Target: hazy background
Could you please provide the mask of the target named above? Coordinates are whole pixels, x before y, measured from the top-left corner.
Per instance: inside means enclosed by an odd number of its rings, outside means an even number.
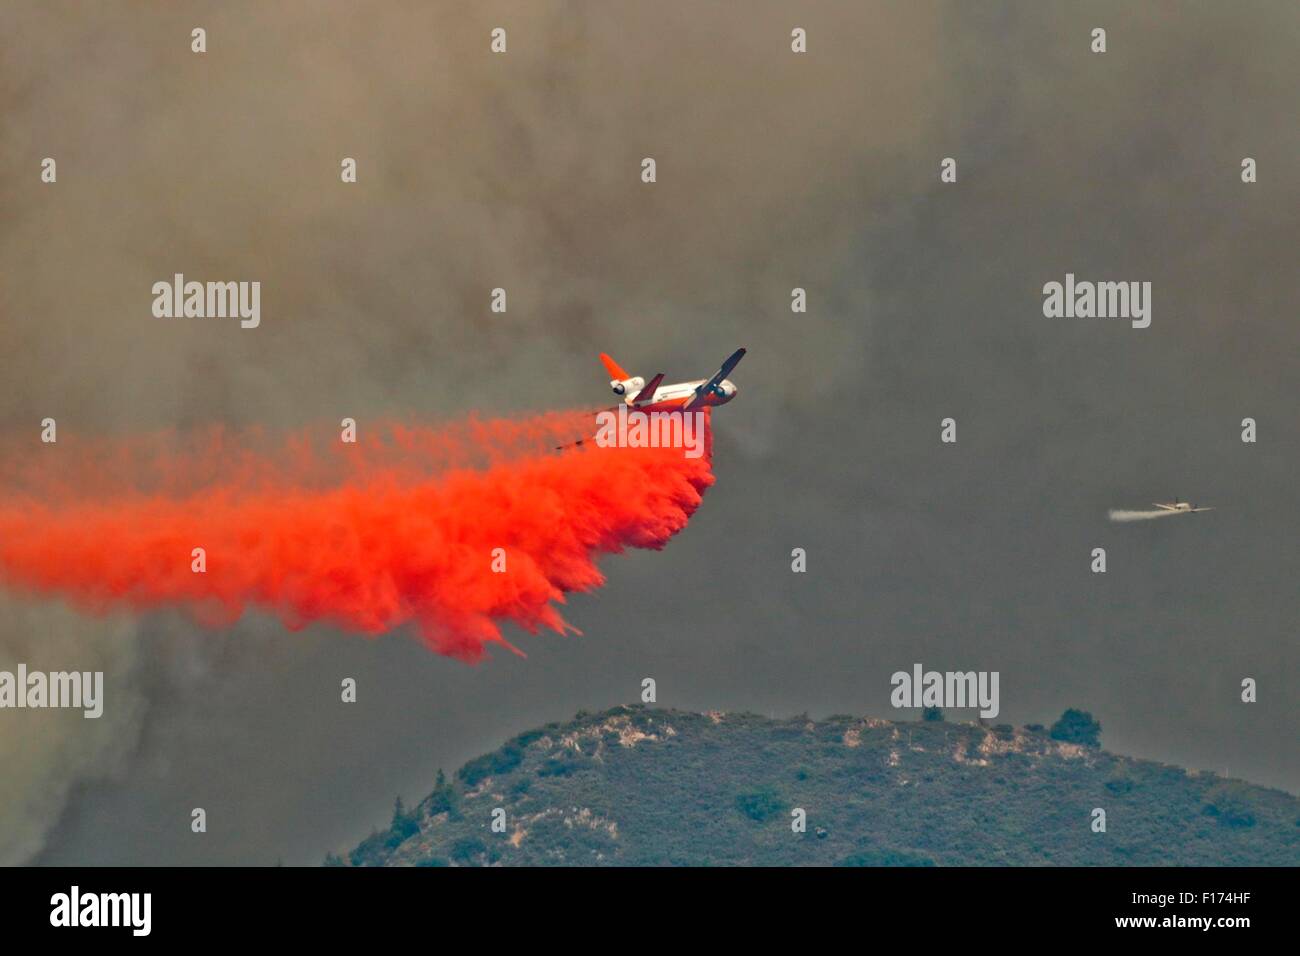
[[[0,607],[0,667],[105,669],[106,715],[99,723],[56,712],[0,712],[0,861],[59,863],[315,863],[387,821],[395,794],[417,801],[435,777],[524,728],[636,698],[643,676],[656,678],[661,706],[891,716],[889,674],[911,666],[1001,671],[1002,722],[1049,722],[1071,705],[1093,711],[1109,749],[1300,790],[1296,399],[1300,8],[1294,4],[812,3],[195,3],[90,5],[9,1],[0,21],[0,430],[38,437],[41,418],[101,435],[215,422],[290,427],[572,407],[607,400],[602,349],[642,375],[705,376],[738,344],[751,350],[734,375],[742,394],[716,417],[716,483],[689,528],[663,552],[607,560],[608,586],[568,605],[583,638],[513,635],[529,658],[499,653],[476,668],[435,656],[405,633],[371,641],[316,627],[295,635],[259,615],[212,634],[173,615],[97,621],[11,596]],[[262,281],[262,327],[244,331],[234,319],[155,320],[150,285],[177,272],[194,279]],[[1041,287],[1069,271],[1083,279],[1152,281],[1153,324],[1043,318]],[[1105,511],[1177,496],[1220,507],[1215,513],[1133,525],[1108,524]],[[959,444],[939,443],[939,420],[957,419]],[[508,29],[508,54],[488,52],[492,27]],[[809,314],[789,312],[793,286],[808,289]],[[1238,702],[1244,676],[1259,680],[1259,703]],[[808,549],[808,574],[790,573],[791,548]],[[359,703],[339,703],[340,680],[358,680]],[[958,183],[939,183],[939,161],[957,158]],[[659,183],[639,182],[643,156],[657,158]],[[339,182],[342,157],[358,160],[359,183]],[[1242,157],[1259,161],[1259,183],[1240,183]],[[494,286],[508,289],[508,314],[488,311]],[[1108,549],[1109,574],[1088,572],[1096,546]],[[808,30],[808,54],[790,53],[792,27]],[[1094,26],[1107,28],[1109,53],[1089,52]],[[58,184],[39,182],[43,157],[58,160]],[[1259,443],[1240,443],[1244,416],[1259,421]],[[208,834],[189,832],[194,806],[208,810]],[[189,52],[193,27],[207,28],[208,53]]]

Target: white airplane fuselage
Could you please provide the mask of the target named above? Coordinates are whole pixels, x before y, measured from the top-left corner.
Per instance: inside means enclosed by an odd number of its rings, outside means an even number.
[[[1195,513],[1209,511],[1215,509],[1208,507],[1198,507],[1188,502],[1181,502],[1176,500],[1172,503],[1153,503],[1155,507],[1169,512],[1182,513]]]
[[[707,383],[707,379],[661,386],[655,391],[651,400],[635,404],[638,409],[646,411],[666,411],[680,408],[694,397],[698,388]],[[696,406],[720,406],[732,400],[739,391],[731,380],[723,379],[715,389],[704,395],[696,402]],[[632,406],[635,394],[624,397],[624,403]]]

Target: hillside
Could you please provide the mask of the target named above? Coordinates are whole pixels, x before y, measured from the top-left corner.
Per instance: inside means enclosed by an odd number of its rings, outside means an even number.
[[[750,714],[693,713],[631,706],[554,724],[518,736],[496,751],[471,761],[410,812],[398,805],[391,828],[374,834],[343,859],[332,855],[326,863],[353,865],[1267,865],[1300,865],[1300,800],[1290,794],[1053,739],[1041,728],[986,727],[967,723],[889,721],[846,717],[770,719]],[[1090,824],[1093,807],[1106,810],[1107,833],[1093,833]],[[791,832],[791,809],[807,811],[807,833]],[[505,833],[491,831],[492,810],[505,809]]]

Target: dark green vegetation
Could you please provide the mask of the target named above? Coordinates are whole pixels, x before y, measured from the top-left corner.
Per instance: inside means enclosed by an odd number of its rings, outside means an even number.
[[[374,834],[344,858],[331,856],[326,863],[361,865],[610,864],[927,866],[936,865],[1300,865],[1300,799],[1283,792],[1108,753],[1093,745],[1101,728],[1088,714],[1070,710],[1048,731],[932,720],[902,723],[844,717],[774,720],[748,714],[697,714],[632,706],[542,727],[464,765],[451,783],[440,776],[432,794],[409,812],[398,801],[390,828]],[[806,833],[791,832],[793,808],[806,811]],[[1092,810],[1105,809],[1107,833],[1092,832]],[[505,833],[492,831],[493,809],[505,810]]]
[[[1101,725],[1089,713],[1075,709],[1068,709],[1053,725],[1050,731],[1050,737],[1055,740],[1095,747],[1100,746]]]

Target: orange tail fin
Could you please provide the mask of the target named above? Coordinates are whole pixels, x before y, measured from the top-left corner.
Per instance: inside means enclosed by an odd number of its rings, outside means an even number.
[[[599,357],[612,379],[622,381],[631,377],[614,359],[607,354],[601,353]]]

